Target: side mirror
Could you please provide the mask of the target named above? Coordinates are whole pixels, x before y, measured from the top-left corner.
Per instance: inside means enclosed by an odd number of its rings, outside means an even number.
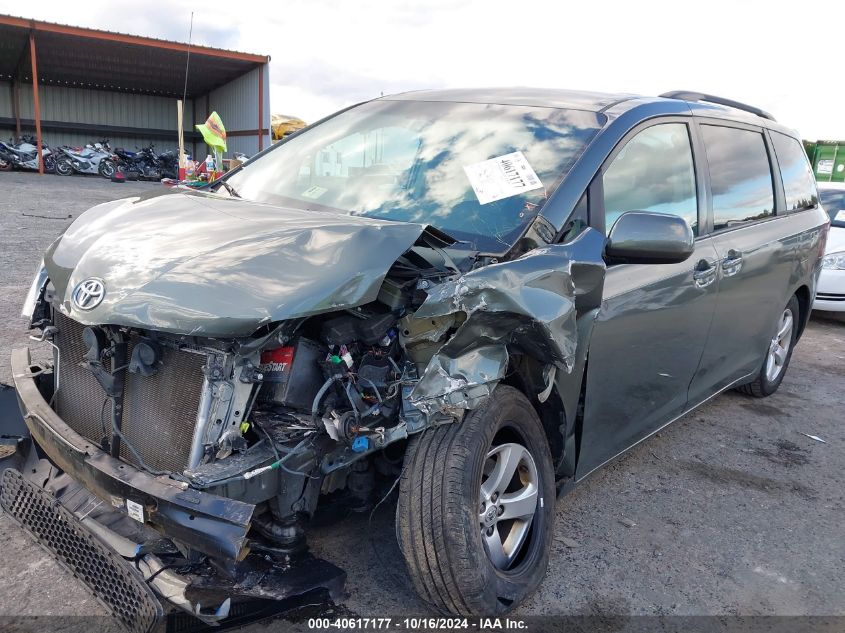
[[[608,258],[614,260],[622,260],[628,263],[656,264],[679,263],[689,258],[694,249],[694,236],[691,228],[684,218],[674,215],[642,211],[629,211],[619,217],[611,230],[605,252]]]

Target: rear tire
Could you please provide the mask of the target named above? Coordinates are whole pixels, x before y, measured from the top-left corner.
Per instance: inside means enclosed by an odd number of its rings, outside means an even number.
[[[74,172],[73,166],[69,158],[61,158],[56,161],[55,168],[56,174],[64,176],[71,176]]]
[[[397,536],[414,588],[424,600],[442,612],[468,616],[492,616],[508,612],[537,589],[547,570],[552,533],[555,493],[552,460],[542,424],[527,397],[510,386],[500,385],[481,407],[468,413],[462,422],[433,428],[413,438],[406,453],[396,518]]]
[[[766,397],[777,391],[786,373],[797,338],[800,314],[800,306],[797,298],[794,294],[778,318],[775,334],[771,340],[761,367],[753,382],[740,386],[737,390],[750,396],[760,398]]]

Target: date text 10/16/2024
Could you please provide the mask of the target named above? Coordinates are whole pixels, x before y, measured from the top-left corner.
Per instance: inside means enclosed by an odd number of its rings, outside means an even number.
[[[401,618],[379,617],[342,617],[338,618],[308,618],[307,627],[312,630],[328,630],[332,629],[353,630],[412,630],[416,631],[439,630],[469,630],[476,631],[527,630],[527,623],[523,620],[515,618],[479,618],[475,619],[448,617],[405,617]]]

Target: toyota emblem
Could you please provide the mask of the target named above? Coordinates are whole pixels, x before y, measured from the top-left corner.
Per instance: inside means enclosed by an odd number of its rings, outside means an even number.
[[[103,301],[105,294],[105,286],[102,280],[95,278],[89,278],[79,283],[74,289],[72,296],[72,302],[78,309],[87,311],[96,307]]]

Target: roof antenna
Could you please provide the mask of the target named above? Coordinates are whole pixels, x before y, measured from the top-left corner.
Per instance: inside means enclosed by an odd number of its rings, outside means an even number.
[[[185,76],[182,100],[177,102],[177,118],[178,130],[177,134],[178,142],[178,165],[179,171],[178,176],[179,180],[185,179],[185,173],[187,165],[184,143],[184,133],[183,110],[186,99],[188,77],[192,34],[193,18],[193,10],[191,13],[185,72]],[[192,118],[192,124],[197,123]]]
[[[186,61],[185,77],[183,93],[183,103],[185,102],[186,98],[188,75],[189,64],[190,58],[190,50],[192,35],[192,29],[194,12],[192,10],[191,14],[190,21],[187,56]]]

